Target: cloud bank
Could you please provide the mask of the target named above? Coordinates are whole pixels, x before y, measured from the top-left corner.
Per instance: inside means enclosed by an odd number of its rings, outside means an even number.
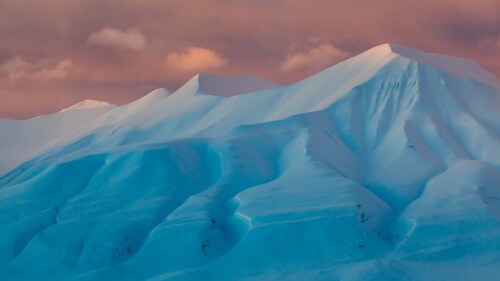
[[[60,60],[56,59],[45,59],[38,61],[29,61],[21,56],[15,56],[6,60],[0,64],[0,74],[4,74],[12,81],[17,81],[26,78],[41,80],[61,80],[67,77],[70,71],[75,67],[72,61],[68,59],[64,59]]]
[[[52,112],[88,98],[108,101],[117,105],[129,102],[158,87],[177,89],[197,72],[204,71],[225,75],[253,74],[283,84],[295,82],[343,60],[347,52],[352,56],[382,43],[395,43],[430,52],[442,53],[474,60],[500,78],[500,15],[500,0],[427,0],[411,1],[389,0],[307,0],[239,1],[199,0],[194,6],[191,1],[179,0],[160,1],[112,0],[47,0],[41,1],[1,0],[0,5],[0,64],[4,64],[0,73],[0,117],[24,118]]]

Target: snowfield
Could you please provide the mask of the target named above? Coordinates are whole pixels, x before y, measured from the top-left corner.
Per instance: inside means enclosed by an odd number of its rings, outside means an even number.
[[[57,113],[24,121],[0,119],[0,241],[0,280],[497,280],[500,273],[500,81],[473,62],[438,54],[432,54],[392,44],[383,44],[294,84],[283,86],[252,76],[225,77],[200,73],[175,92],[159,89],[123,107],[95,101],[87,101]]]

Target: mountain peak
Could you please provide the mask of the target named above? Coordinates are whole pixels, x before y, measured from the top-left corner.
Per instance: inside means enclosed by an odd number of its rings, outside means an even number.
[[[377,57],[391,55],[397,55],[440,70],[454,76],[465,77],[487,84],[498,87],[500,86],[500,81],[493,75],[480,66],[480,65],[473,61],[457,57],[450,56],[438,53],[426,52],[393,43],[384,43],[386,44],[379,45],[363,53],[368,55]]]
[[[115,106],[112,104],[107,102],[94,100],[90,99],[87,99],[72,105],[60,111],[61,112],[70,111],[68,110],[85,109],[96,108],[100,107]]]

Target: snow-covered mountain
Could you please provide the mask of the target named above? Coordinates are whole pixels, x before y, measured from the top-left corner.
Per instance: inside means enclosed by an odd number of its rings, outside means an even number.
[[[15,169],[3,155],[0,161],[6,172],[0,179],[0,276],[2,280],[479,280],[495,280],[500,272],[500,81],[475,63],[458,58],[426,53],[393,44],[385,43],[294,84],[283,86],[250,76],[224,77],[205,74],[196,75],[173,94],[161,88],[126,106],[106,107],[106,111],[49,137],[36,141],[36,146],[6,145],[37,138],[36,132],[55,125],[47,121],[42,122],[1,120],[2,137],[12,135],[11,140],[0,140],[0,149],[20,158],[24,162]],[[44,118],[56,119],[71,109]],[[28,135],[18,133],[21,127]]]
[[[55,114],[39,116],[28,120],[20,120],[0,119],[0,175],[1,175],[37,154],[45,146],[51,142],[61,137],[74,131],[102,115],[113,109],[114,105],[104,102],[92,100],[86,100],[73,105]]]

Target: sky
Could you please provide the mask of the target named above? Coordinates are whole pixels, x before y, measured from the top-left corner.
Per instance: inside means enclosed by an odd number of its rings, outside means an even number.
[[[159,87],[175,90],[197,73],[202,72],[224,75],[251,74],[283,84],[295,82],[377,45],[385,43],[396,43],[425,51],[443,53],[473,60],[500,78],[500,0],[294,0],[172,0],[168,1],[94,0],[0,0],[0,118],[24,119],[54,112],[85,99],[93,99],[123,104],[136,99]]]

